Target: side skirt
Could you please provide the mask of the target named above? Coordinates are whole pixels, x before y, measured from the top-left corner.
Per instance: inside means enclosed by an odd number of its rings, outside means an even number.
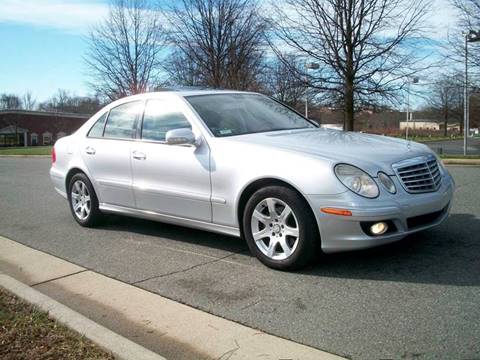
[[[224,234],[237,237],[240,237],[240,232],[238,228],[221,225],[203,221],[195,220],[169,215],[158,213],[153,211],[143,210],[126,207],[104,203],[100,203],[99,208],[102,212],[125,215],[162,222],[198,229]]]

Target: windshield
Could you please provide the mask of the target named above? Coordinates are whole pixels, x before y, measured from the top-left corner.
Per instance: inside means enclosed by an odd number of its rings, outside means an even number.
[[[235,94],[215,94],[209,95],[187,96],[186,99],[192,106],[215,136],[220,137],[262,132],[281,130],[308,128],[315,128],[316,126],[289,108],[265,96],[254,94]]]

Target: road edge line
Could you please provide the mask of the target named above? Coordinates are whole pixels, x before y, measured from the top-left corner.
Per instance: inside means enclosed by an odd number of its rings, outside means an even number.
[[[0,273],[0,286],[9,292],[29,303],[48,313],[48,315],[60,323],[84,336],[108,352],[112,353],[117,359],[128,360],[166,360],[165,358],[118,334],[97,323],[81,314],[62,304],[33,288],[5,274]]]

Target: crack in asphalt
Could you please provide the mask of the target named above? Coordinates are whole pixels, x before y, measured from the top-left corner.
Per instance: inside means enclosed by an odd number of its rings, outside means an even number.
[[[137,285],[144,282],[154,279],[162,278],[180,273],[183,273],[191,270],[197,268],[215,263],[216,263],[233,256],[239,254],[246,252],[248,250],[240,250],[242,251],[234,252],[232,253],[222,257],[213,259],[213,260],[198,264],[185,268],[186,269],[177,270],[167,273],[159,275],[152,276],[141,280],[136,281],[131,283],[131,285]]]

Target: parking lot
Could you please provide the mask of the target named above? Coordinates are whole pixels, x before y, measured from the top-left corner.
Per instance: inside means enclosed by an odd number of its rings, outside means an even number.
[[[244,240],[148,221],[112,216],[98,229],[82,229],[72,218],[65,200],[55,193],[48,177],[49,159],[0,158],[0,234],[24,244],[60,257],[109,276],[220,316],[305,344],[340,355],[355,358],[480,358],[480,196],[479,189],[480,167],[449,167],[457,185],[451,217],[438,228],[412,236],[398,243],[366,251],[322,256],[315,265],[296,273],[279,272],[266,268],[250,255]]]

